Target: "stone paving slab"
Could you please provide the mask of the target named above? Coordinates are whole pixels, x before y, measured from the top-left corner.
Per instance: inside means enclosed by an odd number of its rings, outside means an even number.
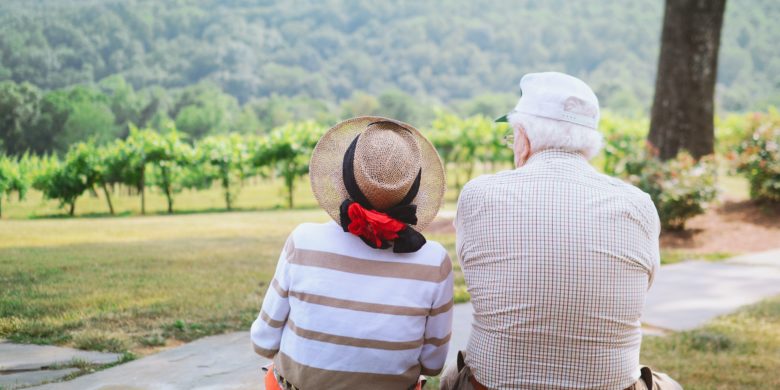
[[[70,381],[50,384],[34,388],[38,390],[133,390],[148,389],[163,390],[196,389],[200,390],[215,389],[235,390],[244,389],[263,389],[261,367],[269,362],[257,355],[252,350],[248,332],[237,332],[223,335],[207,337],[179,347],[171,349],[102,371],[80,377]]]
[[[773,255],[759,254],[755,256],[745,256],[735,260],[716,263],[701,261],[693,261],[664,266],[648,294],[642,321],[657,327],[677,331],[689,330],[697,327],[718,316],[730,313],[743,306],[755,303],[765,298],[780,294],[780,260],[776,266],[769,265]]]
[[[79,370],[78,368],[65,368],[67,369],[51,370],[44,370],[24,371],[7,374],[0,374],[0,388],[7,390],[11,390],[40,384],[46,382],[57,380]]]
[[[35,370],[48,367],[59,364],[66,364],[75,359],[97,364],[106,364],[115,362],[121,358],[121,354],[76,350],[76,349],[52,346],[46,346],[22,344],[14,344],[3,340],[0,344],[0,371]]]

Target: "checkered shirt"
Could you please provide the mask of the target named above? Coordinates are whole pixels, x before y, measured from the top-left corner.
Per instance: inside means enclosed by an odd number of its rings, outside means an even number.
[[[580,154],[558,150],[547,150],[534,154],[524,166],[518,169],[480,177],[467,184],[460,195],[455,225],[457,230],[457,251],[474,308],[472,332],[467,349],[467,363],[472,369],[477,380],[489,388],[510,389],[626,389],[639,378],[639,356],[641,340],[640,318],[647,291],[659,266],[659,221],[657,211],[647,194],[619,180],[598,173]]]

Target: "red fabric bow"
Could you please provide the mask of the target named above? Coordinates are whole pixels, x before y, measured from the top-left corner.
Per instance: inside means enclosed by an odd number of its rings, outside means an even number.
[[[375,242],[377,248],[382,247],[383,241],[393,240],[398,238],[398,233],[407,226],[403,223],[394,219],[387,214],[376,211],[366,209],[356,202],[349,205],[348,210],[348,215],[351,221],[348,227],[349,232],[353,234],[364,238],[367,240]]]

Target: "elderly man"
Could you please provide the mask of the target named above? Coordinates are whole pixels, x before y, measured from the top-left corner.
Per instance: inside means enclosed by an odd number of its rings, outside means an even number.
[[[642,336],[639,321],[647,292],[659,267],[659,218],[649,195],[619,180],[600,174],[587,162],[600,151],[602,137],[598,130],[599,106],[595,94],[583,81],[568,75],[552,72],[525,75],[520,82],[522,96],[512,112],[496,121],[508,121],[512,129],[516,170],[480,177],[467,184],[460,195],[456,220],[457,250],[474,307],[473,327],[464,362],[459,358],[459,371],[451,369],[443,376],[443,388],[536,389],[680,389],[679,385],[664,374],[653,373],[638,363]]]

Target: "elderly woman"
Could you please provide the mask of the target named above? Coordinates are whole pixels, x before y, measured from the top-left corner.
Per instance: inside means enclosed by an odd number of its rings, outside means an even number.
[[[655,373],[638,363],[642,336],[640,322],[645,296],[659,268],[659,218],[649,195],[628,184],[597,172],[587,161],[599,152],[602,137],[598,131],[599,103],[593,91],[581,80],[559,72],[526,74],[520,82],[522,96],[514,110],[501,120],[510,122],[517,169],[475,179],[465,186],[459,198],[456,220],[457,249],[474,309],[474,324],[464,359],[444,375],[443,388],[510,389],[679,389],[679,385],[666,375]]]
[[[251,339],[256,353],[274,360],[273,369],[266,378],[267,388],[302,389],[408,389],[418,387],[420,375],[436,375],[441,371],[446,357],[452,324],[453,278],[450,259],[441,244],[426,240],[420,232],[437,214],[445,189],[444,169],[436,151],[427,139],[413,127],[397,121],[375,117],[360,117],[344,121],[331,128],[318,142],[310,162],[311,185],[316,199],[334,221],[322,224],[305,223],[296,228],[287,240],[258,318],[251,327]]]

